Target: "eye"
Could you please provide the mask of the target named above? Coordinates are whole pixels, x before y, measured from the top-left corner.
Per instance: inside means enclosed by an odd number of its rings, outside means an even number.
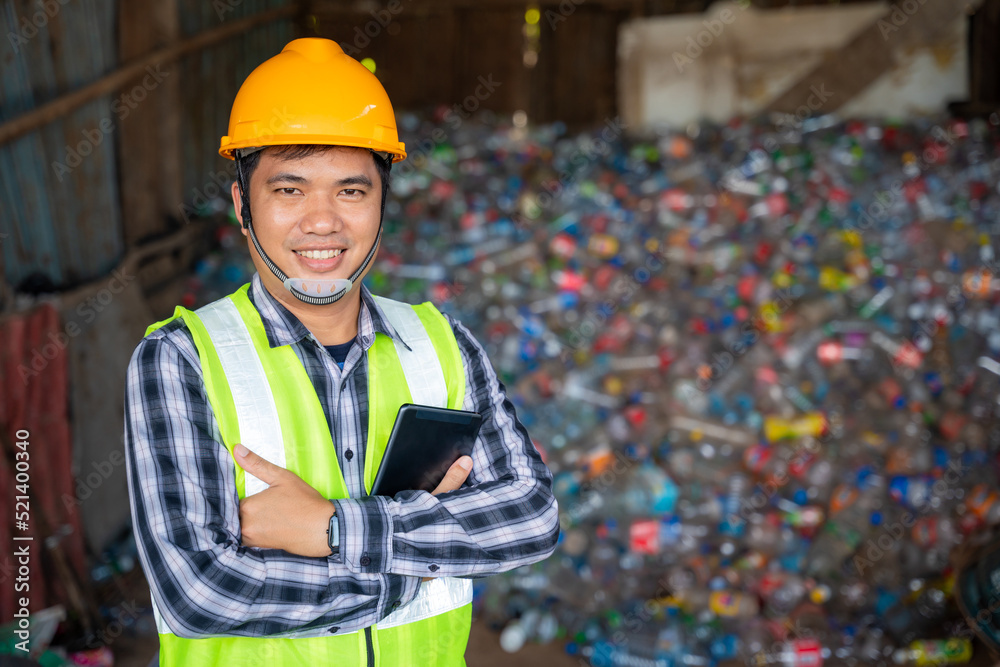
[[[299,192],[298,188],[290,187],[284,187],[282,188],[276,188],[276,192],[287,195],[291,195],[295,194]]]
[[[363,195],[365,191],[358,189],[349,188],[344,190],[341,192],[350,197],[355,197]]]

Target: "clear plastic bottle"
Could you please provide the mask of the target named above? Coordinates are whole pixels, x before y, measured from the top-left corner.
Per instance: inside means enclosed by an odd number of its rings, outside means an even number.
[[[811,548],[807,568],[809,575],[823,579],[827,577],[837,576],[845,560],[851,557],[872,532],[875,524],[881,519],[877,511],[881,508],[884,495],[884,481],[879,477],[874,475],[865,480],[865,487],[858,495],[857,499],[838,512],[832,514],[824,525]]]
[[[775,640],[774,636],[767,624],[761,618],[751,618],[742,622],[739,627],[739,654],[747,665],[760,664],[759,659],[763,659],[766,652],[770,650]]]
[[[720,534],[728,537],[739,538],[743,536],[746,522],[744,508],[751,489],[750,479],[744,473],[735,473],[728,478],[724,495],[722,501],[723,518],[718,527]]]
[[[508,653],[517,653],[535,633],[542,613],[536,609],[529,609],[519,618],[509,622],[500,635],[499,641],[501,649]]]
[[[872,627],[865,630],[862,636],[856,642],[851,654],[856,659],[858,664],[868,667],[886,667],[891,650],[891,646],[887,642],[883,631],[877,627]]]
[[[805,582],[801,576],[790,573],[782,577],[780,585],[768,592],[765,598],[764,612],[768,616],[774,618],[783,618],[789,615],[805,597],[807,593]]]
[[[779,513],[771,512],[766,515],[758,514],[749,514],[744,544],[750,548],[771,556],[786,552],[795,540],[792,530],[782,524]]]
[[[679,493],[678,487],[663,469],[653,463],[645,462],[633,472],[627,485],[617,497],[624,514],[628,516],[656,516],[672,514],[675,509]]]

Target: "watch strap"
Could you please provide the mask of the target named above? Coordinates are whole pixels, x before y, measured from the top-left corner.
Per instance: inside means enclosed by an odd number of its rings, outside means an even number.
[[[331,518],[327,529],[328,545],[331,551],[331,555],[335,555],[339,554],[340,540],[340,534],[339,519],[335,511]]]

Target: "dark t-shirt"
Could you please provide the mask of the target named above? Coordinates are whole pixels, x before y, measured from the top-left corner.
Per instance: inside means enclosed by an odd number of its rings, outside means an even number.
[[[341,369],[342,371],[348,354],[354,343],[354,339],[353,339],[343,344],[324,346]]]

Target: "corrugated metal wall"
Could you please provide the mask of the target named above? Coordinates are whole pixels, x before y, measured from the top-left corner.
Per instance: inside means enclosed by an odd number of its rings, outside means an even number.
[[[279,53],[286,43],[296,37],[292,20],[284,20],[256,27],[238,39],[228,41],[181,60],[179,66],[183,99],[181,133],[184,138],[181,157],[183,169],[183,198],[186,205],[200,204],[202,197],[211,198],[215,191],[219,173],[224,173],[235,178],[233,163],[220,157],[218,153],[220,138],[227,133],[230,109],[239,86],[254,68],[268,58]],[[280,0],[222,0],[218,3],[201,0],[178,0],[181,8],[181,30],[184,38],[220,25],[222,21],[231,21],[289,4]],[[197,94],[186,95],[195,89],[188,86],[189,81],[205,82],[197,88]]]
[[[4,261],[5,280],[16,286],[32,273],[40,273],[56,284],[71,284],[109,271],[123,252],[113,136],[101,131],[101,121],[113,118],[110,96],[94,100],[55,122],[0,146],[0,229],[6,236],[0,240]],[[3,0],[0,16],[0,63],[0,122],[9,120],[63,94],[88,84],[116,67],[115,28],[115,3],[111,0],[85,0],[38,2],[27,0]]]
[[[58,120],[0,146],[0,240],[6,281],[17,288],[36,272],[56,286],[67,287],[104,275],[120,260],[125,250],[118,169],[135,166],[117,164],[116,131],[130,120],[114,106],[118,93],[96,99]],[[113,0],[0,0],[0,122],[7,121],[109,74],[118,67],[118,2]],[[230,164],[217,156],[218,138],[226,132],[229,110],[239,84],[251,70],[293,38],[293,20],[286,19],[256,28],[178,61],[177,70],[182,77],[180,109],[180,148],[184,185],[184,202],[177,202],[178,215],[182,204],[203,193]],[[284,0],[177,0],[182,39],[290,2]],[[152,152],[128,157],[128,161],[162,159]],[[155,89],[143,104],[158,104]],[[170,229],[165,216],[162,231]]]

